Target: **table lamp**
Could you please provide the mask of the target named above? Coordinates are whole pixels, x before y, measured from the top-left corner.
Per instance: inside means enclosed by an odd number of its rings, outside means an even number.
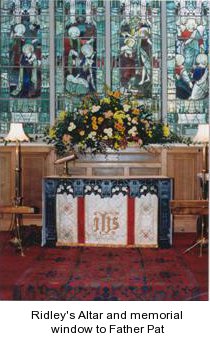
[[[3,139],[7,142],[15,142],[16,144],[15,157],[15,192],[14,205],[16,206],[20,206],[22,205],[22,201],[21,180],[21,150],[20,143],[24,141],[29,141],[29,140],[28,136],[24,132],[22,123],[11,123],[10,128],[8,135]]]

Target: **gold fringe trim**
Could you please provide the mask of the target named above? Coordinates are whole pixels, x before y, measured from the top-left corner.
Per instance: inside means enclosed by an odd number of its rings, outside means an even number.
[[[104,244],[86,243],[80,243],[60,242],[56,242],[56,246],[71,246],[75,247],[79,246],[90,247],[106,247],[123,248],[121,247],[128,248],[158,248],[158,245],[156,244],[135,244],[131,245],[119,244]]]

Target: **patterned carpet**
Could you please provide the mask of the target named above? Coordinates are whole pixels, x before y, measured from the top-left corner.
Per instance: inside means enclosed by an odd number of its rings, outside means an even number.
[[[202,294],[200,291],[198,283],[193,274],[185,262],[182,254],[173,248],[169,249],[142,249],[77,247],[73,248],[63,247],[58,247],[54,249],[45,249],[44,247],[36,257],[36,262],[19,276],[13,288],[13,300],[58,300],[62,301],[66,300],[73,301],[115,301],[119,300],[126,301],[179,301],[198,300],[202,299]]]

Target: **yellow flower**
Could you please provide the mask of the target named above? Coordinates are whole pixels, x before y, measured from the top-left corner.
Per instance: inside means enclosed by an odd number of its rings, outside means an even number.
[[[84,136],[85,132],[86,131],[82,130],[79,132],[80,136]]]
[[[125,114],[122,110],[119,110],[115,112],[114,117],[114,118],[118,120],[119,119],[125,118],[126,115]]]
[[[51,127],[53,128],[50,128],[49,133],[49,137],[52,139],[56,137],[56,131],[55,127]]]
[[[57,118],[61,121],[64,120],[66,116],[66,112],[65,111],[61,111],[59,115],[59,118]]]
[[[119,133],[115,133],[114,138],[115,139],[118,141],[122,140],[121,139],[121,135],[120,137]]]
[[[97,130],[98,129],[98,125],[94,123],[92,123],[92,128],[93,130]]]
[[[114,91],[113,96],[114,97],[117,99],[119,99],[121,95],[121,92],[119,91]]]
[[[170,133],[170,129],[169,129],[168,125],[163,125],[163,133],[164,137],[168,137]]]
[[[107,94],[110,96],[114,95],[113,94],[113,92],[109,90],[108,89]]]
[[[152,132],[153,131],[149,130],[147,132],[148,137],[152,138],[150,137],[152,137]]]
[[[136,108],[135,108],[132,110],[133,114],[138,115],[140,112],[140,110]]]
[[[100,101],[101,105],[103,103],[110,104],[111,101],[110,98],[104,97],[106,98],[104,98]]]
[[[116,141],[114,144],[114,148],[117,149],[119,149],[119,143]]]
[[[120,125],[123,125],[123,120],[120,118],[117,119],[117,120]]]
[[[99,117],[98,120],[98,124],[101,124],[104,120],[104,118],[103,117]]]

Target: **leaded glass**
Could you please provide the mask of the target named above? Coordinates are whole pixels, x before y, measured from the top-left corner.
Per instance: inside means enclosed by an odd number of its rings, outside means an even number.
[[[122,0],[118,1],[111,1],[111,42],[112,88],[119,89],[126,94],[131,93],[141,99],[151,107],[154,115],[157,119],[160,114],[160,94],[161,88],[160,83],[160,72],[161,68],[160,57],[161,50],[160,27],[160,1],[135,0]]]
[[[10,121],[17,122],[23,122],[27,133],[36,134],[42,133],[49,121],[49,19],[48,1],[44,0],[40,1],[32,0],[0,0],[1,11],[0,34],[1,32],[0,49],[0,67],[1,79],[0,102],[0,132],[5,134],[8,130]]]
[[[70,109],[77,106],[83,96],[89,93],[94,92],[102,93],[104,91],[105,79],[105,19],[105,14],[104,1],[88,0],[67,0],[62,2],[57,0],[56,5],[56,10],[55,14],[56,26],[55,48],[56,52],[56,81],[57,107],[58,111],[63,108]]]
[[[181,1],[167,1],[167,23],[168,45],[168,121],[173,128],[178,132],[185,135],[194,135],[197,129],[198,123],[208,123],[208,41],[209,13],[209,1]]]

